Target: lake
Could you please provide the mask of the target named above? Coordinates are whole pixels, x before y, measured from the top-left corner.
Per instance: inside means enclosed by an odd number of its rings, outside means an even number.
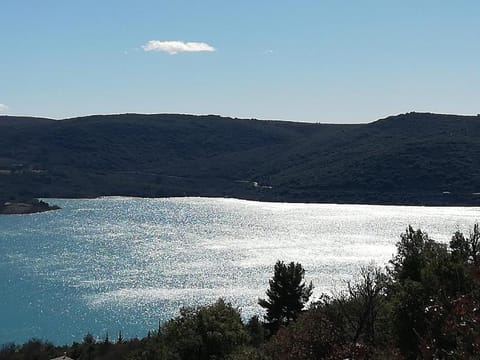
[[[301,262],[306,270],[306,279],[314,282],[316,298],[323,292],[341,291],[347,280],[355,279],[361,266],[372,262],[383,267],[395,252],[395,244],[408,224],[426,231],[436,240],[448,242],[456,229],[468,233],[474,222],[480,220],[480,208],[271,203],[215,198],[180,198],[152,199],[107,197],[96,199],[49,199],[50,203],[60,205],[62,210],[38,214],[0,216],[0,344],[10,341],[23,342],[32,337],[47,339],[57,344],[79,341],[89,332],[101,339],[107,332],[113,340],[121,329],[124,337],[145,336],[148,330],[156,330],[160,321],[165,321],[177,314],[180,307],[211,303],[221,296],[240,308],[245,318],[262,312],[257,303],[258,297],[263,297],[276,260]]]

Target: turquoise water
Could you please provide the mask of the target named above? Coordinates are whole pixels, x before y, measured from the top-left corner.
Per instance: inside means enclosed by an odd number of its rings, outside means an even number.
[[[469,231],[474,222],[480,220],[480,208],[455,208],[317,204],[264,203],[231,199],[187,198],[165,199],[102,198],[83,200],[54,199],[48,201],[61,206],[62,210],[40,214],[0,216],[0,344],[10,341],[23,342],[32,337],[47,339],[57,344],[79,341],[88,331],[101,338],[107,333],[114,339],[120,329],[125,337],[142,336],[176,314],[181,306],[211,303],[221,296],[239,307],[245,317],[262,313],[256,303],[264,294],[276,260],[300,261],[306,269],[306,278],[315,284],[315,297],[322,293],[341,290],[347,280],[355,278],[360,266],[372,262],[382,266],[391,258],[400,234],[408,224],[424,229],[436,240],[448,241],[455,230]]]

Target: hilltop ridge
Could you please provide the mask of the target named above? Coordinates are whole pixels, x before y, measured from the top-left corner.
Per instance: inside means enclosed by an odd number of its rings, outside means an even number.
[[[480,205],[480,199],[480,117],[412,112],[389,117],[365,124],[332,124],[236,119],[210,115],[203,116],[170,114],[132,114],[98,115],[60,120],[24,117],[0,116],[0,198],[35,197],[92,197],[106,195],[123,195],[153,197],[176,196],[220,196],[275,201],[443,205]]]

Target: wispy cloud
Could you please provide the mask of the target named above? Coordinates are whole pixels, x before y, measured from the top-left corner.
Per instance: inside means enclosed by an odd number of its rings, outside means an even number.
[[[194,42],[172,41],[168,41],[152,40],[143,45],[142,47],[144,51],[156,51],[165,52],[173,55],[178,53],[185,52],[212,52],[216,50],[215,48],[208,44],[203,42]]]
[[[0,103],[0,114],[5,112],[10,108],[7,105],[3,104]]]

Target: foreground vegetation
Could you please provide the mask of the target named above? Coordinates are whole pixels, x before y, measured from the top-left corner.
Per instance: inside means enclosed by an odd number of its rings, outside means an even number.
[[[304,281],[304,270],[300,264],[277,262],[265,299],[260,299],[259,304],[267,310],[264,320],[254,317],[244,324],[238,310],[222,300],[208,306],[181,309],[179,316],[165,323],[142,339],[123,339],[120,333],[116,339],[105,338],[98,342],[90,333],[80,343],[59,347],[40,340],[31,340],[24,345],[4,344],[0,352],[0,359],[49,359],[65,353],[73,359],[211,360],[216,359],[243,360],[376,359],[478,359],[480,350],[480,231],[478,223],[467,237],[456,231],[449,244],[439,243],[429,238],[427,233],[409,227],[397,244],[397,252],[386,269],[370,266],[362,269],[356,282],[348,283],[346,291],[333,295],[323,295],[305,308],[312,292],[312,286]]]

